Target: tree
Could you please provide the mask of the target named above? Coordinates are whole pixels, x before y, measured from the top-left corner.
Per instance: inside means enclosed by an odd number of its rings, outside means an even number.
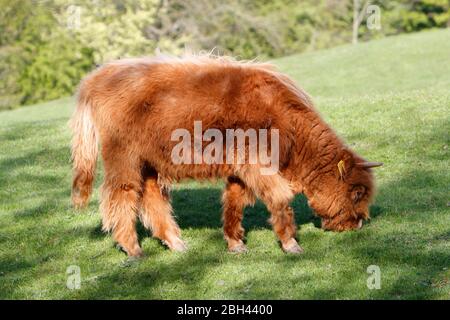
[[[82,76],[91,69],[93,64],[92,51],[89,47],[84,47],[60,26],[54,12],[58,10],[58,5],[50,0],[39,2],[23,0],[13,1],[0,0],[0,5],[2,9],[0,13],[0,75],[2,79],[0,83],[0,109],[11,108],[20,104],[28,104],[72,94],[74,89]]]
[[[93,50],[95,63],[100,64],[112,60],[129,56],[135,56],[152,53],[156,47],[156,42],[152,39],[147,37],[145,33],[146,27],[154,23],[157,0],[143,0],[139,1],[133,0],[114,1],[98,0],[80,0],[75,2],[64,0],[55,0],[56,6],[55,16],[59,23],[60,29],[69,34],[84,47],[88,47]],[[67,21],[73,23],[73,19],[80,19],[73,27],[68,28]]]
[[[119,0],[0,0],[0,109],[59,97],[72,94],[79,80],[97,64],[119,58],[134,56],[152,55],[157,48],[164,53],[180,55],[188,48],[195,52],[215,49],[219,53],[246,59],[276,57],[304,51],[326,48],[351,41],[355,43],[378,37],[405,32],[413,32],[431,28],[444,28],[450,26],[450,0],[259,0]],[[383,12],[383,29],[377,33],[369,32],[362,33],[364,21],[379,21],[374,14],[368,15],[372,4]],[[371,26],[377,24],[367,23],[367,28],[372,30]]]
[[[450,26],[450,0],[428,0],[406,1],[402,0],[402,4],[405,10],[402,10],[400,17],[400,24],[403,32],[413,32],[431,28],[444,28]]]
[[[359,28],[361,24],[364,19],[367,9],[370,4],[369,0],[364,1],[364,5],[361,11],[360,7],[361,9],[361,0],[353,0],[353,18],[352,39],[352,43],[357,45],[358,41],[358,36]]]

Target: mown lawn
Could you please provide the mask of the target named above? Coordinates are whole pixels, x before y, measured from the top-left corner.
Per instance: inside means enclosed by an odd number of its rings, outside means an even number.
[[[69,199],[71,173],[67,121],[74,104],[72,98],[0,113],[0,298],[5,299],[115,299],[120,298],[171,299],[175,298],[240,299],[350,299],[450,299],[450,135],[450,29],[390,38],[354,46],[343,46],[330,50],[279,59],[275,63],[312,94],[322,115],[353,148],[370,160],[383,161],[385,166],[377,170],[378,195],[372,209],[372,220],[357,232],[335,233],[322,231],[302,196],[296,199],[294,205],[299,226],[298,236],[305,251],[304,255],[294,256],[282,253],[267,222],[268,214],[262,203],[246,210],[245,224],[249,254],[229,255],[222,237],[220,196],[222,184],[183,183],[177,186],[173,193],[174,208],[189,250],[182,254],[170,252],[141,227],[139,232],[146,257],[141,260],[128,260],[125,254],[116,248],[110,236],[102,234],[98,205],[98,190],[102,174],[100,165],[94,198],[87,210],[78,213],[71,208]],[[82,284],[77,291],[66,288],[68,266],[80,266]],[[378,265],[381,271],[381,289],[369,290],[366,284],[369,265]]]

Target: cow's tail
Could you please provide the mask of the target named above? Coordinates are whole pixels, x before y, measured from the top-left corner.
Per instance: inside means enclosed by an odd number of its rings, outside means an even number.
[[[72,194],[72,202],[75,208],[80,208],[85,207],[88,203],[92,190],[98,153],[98,140],[92,117],[92,113],[91,104],[80,94],[78,99],[78,103],[75,111],[69,123],[72,130],[72,155],[73,171]]]

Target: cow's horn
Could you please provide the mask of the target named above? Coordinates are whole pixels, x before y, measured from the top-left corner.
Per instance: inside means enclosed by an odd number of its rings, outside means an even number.
[[[379,167],[383,165],[383,163],[381,162],[362,162],[355,164],[359,167],[364,168],[370,168]]]

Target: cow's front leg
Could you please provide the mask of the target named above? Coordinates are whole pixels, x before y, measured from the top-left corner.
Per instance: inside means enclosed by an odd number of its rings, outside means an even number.
[[[262,175],[257,167],[251,167],[249,166],[240,171],[240,177],[248,187],[252,189],[256,195],[264,202],[271,214],[270,222],[274,231],[281,243],[282,248],[285,252],[297,254],[303,252],[303,250],[296,241],[296,227],[293,210],[289,205],[293,198],[294,194],[287,180],[278,174],[268,175]]]
[[[297,229],[296,227],[293,209],[287,204],[275,204],[268,203],[268,208],[271,213],[270,221],[273,227],[274,232],[276,233],[281,242],[282,248],[285,252],[290,253],[298,254],[303,252],[303,249],[300,247],[295,238]]]

